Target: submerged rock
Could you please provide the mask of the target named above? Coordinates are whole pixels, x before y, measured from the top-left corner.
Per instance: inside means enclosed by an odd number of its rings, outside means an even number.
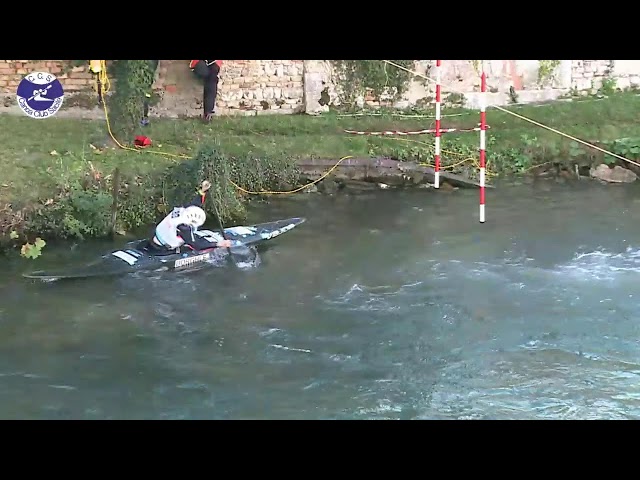
[[[612,168],[603,163],[590,170],[590,175],[594,178],[610,183],[630,183],[637,180],[637,175],[630,170],[619,166]]]
[[[320,182],[316,184],[318,187],[318,192],[329,195],[335,194],[339,188],[339,184],[331,178],[326,178]]]

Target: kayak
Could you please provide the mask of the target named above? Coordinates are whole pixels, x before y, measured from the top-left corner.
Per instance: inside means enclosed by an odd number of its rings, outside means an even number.
[[[67,270],[55,271],[47,271],[41,270],[24,273],[22,277],[43,280],[53,280],[109,276],[146,271],[183,271],[199,267],[216,258],[215,251],[226,251],[226,248],[210,248],[197,251],[185,246],[175,250],[159,251],[149,247],[149,239],[142,239],[129,242],[121,249],[112,251],[104,254],[98,259],[88,264]],[[306,221],[302,216],[285,219],[253,225],[228,227],[224,229],[226,238],[232,242],[231,250],[242,248],[245,252],[247,248],[272,239],[289,231]],[[217,242],[223,240],[221,232],[203,229],[196,231],[197,235],[210,241]]]

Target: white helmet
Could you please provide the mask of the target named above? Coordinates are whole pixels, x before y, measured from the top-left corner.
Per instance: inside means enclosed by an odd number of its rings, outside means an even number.
[[[203,209],[197,206],[188,206],[183,212],[181,216],[183,221],[187,224],[197,228],[203,225],[206,219],[206,214]]]

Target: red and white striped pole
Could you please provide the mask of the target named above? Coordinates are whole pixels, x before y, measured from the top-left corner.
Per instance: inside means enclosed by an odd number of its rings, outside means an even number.
[[[435,105],[436,110],[435,117],[435,152],[434,156],[435,164],[434,184],[435,188],[439,188],[440,164],[440,151],[441,129],[440,131],[441,123],[441,60],[436,60],[436,89],[435,96],[436,94]]]
[[[486,143],[486,75],[483,68],[481,76],[481,97],[480,102],[481,106],[480,113],[480,160],[479,172],[480,194],[479,217],[480,224],[485,222],[485,167],[486,153],[485,154]]]

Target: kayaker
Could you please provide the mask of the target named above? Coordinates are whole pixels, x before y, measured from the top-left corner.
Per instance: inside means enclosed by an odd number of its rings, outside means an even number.
[[[157,250],[173,250],[178,249],[185,244],[195,250],[202,250],[210,248],[230,248],[231,242],[225,239],[219,242],[213,242],[206,239],[195,234],[198,228],[204,224],[206,219],[206,214],[203,207],[207,192],[211,186],[210,182],[205,180],[202,183],[197,195],[192,201],[185,205],[176,207],[157,225],[153,239],[149,242],[152,247]]]

